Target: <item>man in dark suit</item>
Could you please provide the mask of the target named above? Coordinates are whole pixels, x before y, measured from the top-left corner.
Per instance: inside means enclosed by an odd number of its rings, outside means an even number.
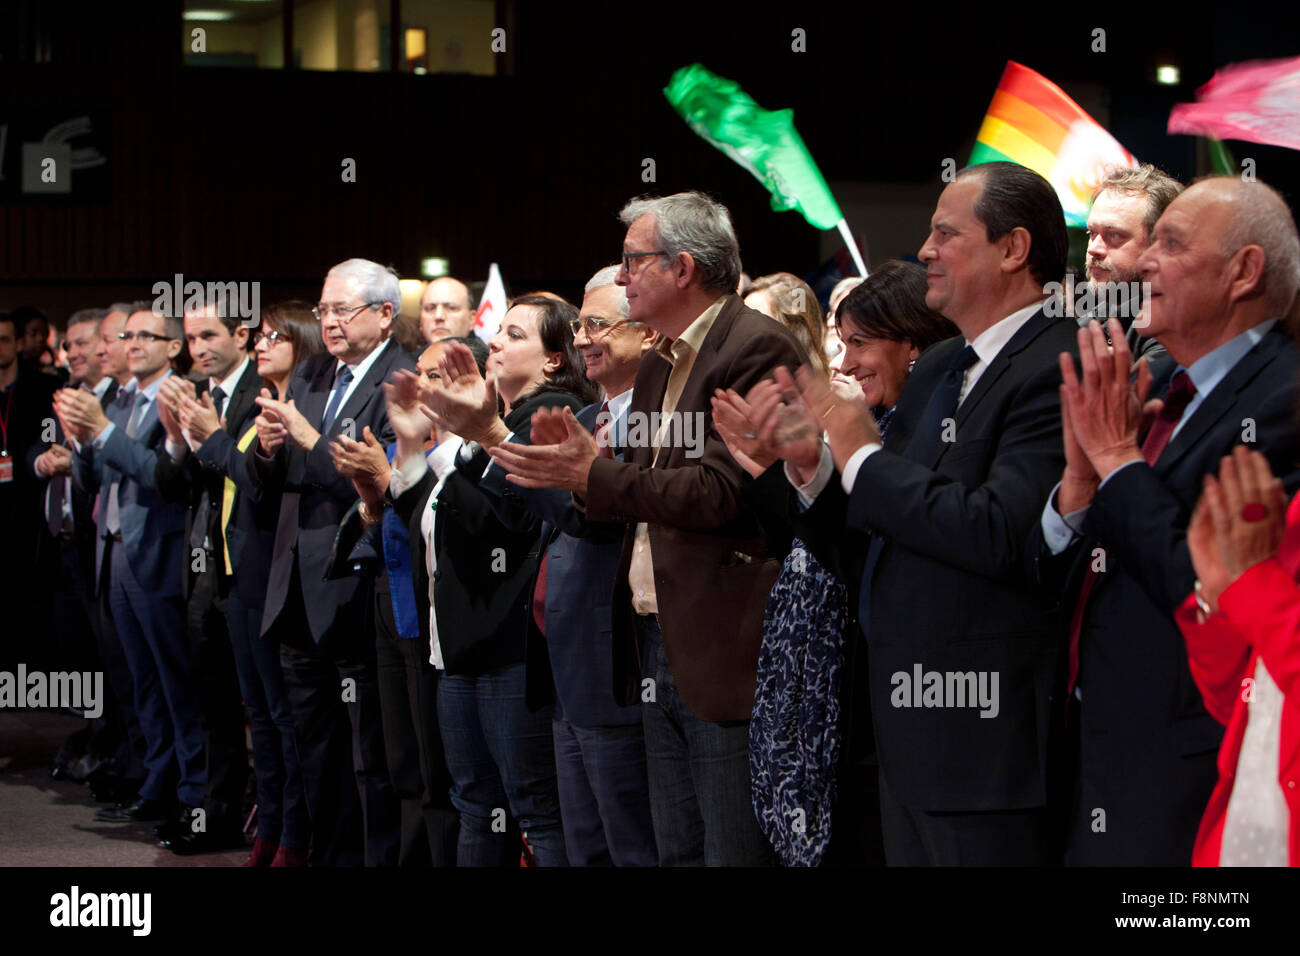
[[[201,712],[195,698],[193,659],[184,630],[183,579],[185,508],[163,498],[156,484],[157,459],[165,453],[165,433],[158,416],[158,394],[183,346],[181,320],[150,311],[147,305],[129,316],[124,333],[133,382],[120,392],[117,404],[107,415],[92,394],[66,388],[57,394],[54,406],[66,430],[79,444],[72,466],[77,484],[88,489],[105,489],[98,517],[97,573],[109,565],[109,604],[133,680],[135,704],[147,745],[145,780],[134,803],[98,813],[96,818],[112,822],[175,819],[177,804],[184,810],[200,805],[206,780]]]
[[[95,539],[91,497],[71,486],[71,453],[51,408],[46,410],[46,428],[42,428],[41,443],[28,450],[28,470],[37,477],[43,531],[38,536],[35,560],[43,586],[40,600],[52,608],[60,670],[102,671],[96,646],[96,629],[90,618],[95,610],[92,585]],[[94,351],[98,344],[100,323],[109,310],[92,308],[75,311],[68,319],[65,340],[72,386],[90,391],[103,405],[106,392],[116,384],[102,372]],[[103,762],[112,759],[121,739],[108,712],[72,735],[55,757],[55,770],[78,780],[83,779]],[[105,710],[112,710],[107,698]]]
[[[649,808],[644,735],[640,702],[621,707],[613,698],[609,601],[615,585],[624,533],[621,523],[587,523],[568,493],[549,489],[522,489],[508,483],[501,467],[490,467],[478,486],[506,503],[516,501],[543,521],[544,564],[534,587],[532,621],[544,636],[555,686],[553,725],[557,779],[568,861],[573,866],[655,866],[659,862]],[[583,354],[588,377],[604,389],[605,400],[582,409],[576,416],[579,425],[601,439],[602,455],[620,458],[636,375],[642,359],[654,346],[656,334],[649,326],[628,320],[627,294],[614,283],[620,267],[610,265],[588,282],[573,343]],[[530,434],[512,435],[513,443],[529,444]]]
[[[397,278],[390,270],[368,260],[353,259],[337,265],[327,274],[317,312],[328,354],[313,357],[296,368],[284,401],[261,396],[256,452],[247,457],[255,481],[284,489],[261,631],[279,636],[285,681],[293,708],[305,791],[312,822],[311,865],[396,865],[398,852],[399,810],[385,762],[372,626],[365,616],[371,604],[368,578],[325,579],[339,523],[358,498],[351,481],[338,473],[331,458],[329,438],[341,434],[357,440],[367,426],[382,443],[394,440],[381,387],[398,369],[414,369],[414,362],[387,333],[402,303]]]
[[[1076,865],[1188,866],[1197,827],[1217,777],[1215,759],[1224,729],[1206,712],[1188,668],[1186,651],[1172,612],[1194,589],[1195,577],[1185,534],[1204,479],[1239,442],[1252,445],[1267,456],[1291,493],[1300,485],[1300,454],[1295,423],[1297,352],[1279,318],[1289,313],[1300,281],[1300,243],[1286,203],[1269,186],[1216,177],[1196,184],[1174,199],[1155,226],[1155,241],[1136,264],[1149,289],[1145,331],[1168,350],[1168,359],[1139,374],[1136,395],[1129,385],[1129,352],[1120,338],[1112,356],[1099,328],[1080,332],[1082,385],[1063,359],[1067,463],[1035,538],[1040,578],[1054,588],[1065,577],[1067,609],[1073,609],[1067,672],[1071,729],[1077,736],[1077,781],[1065,862]],[[1158,412],[1139,443],[1140,411],[1148,384],[1161,399]]]
[[[163,384],[159,414],[167,432],[166,455],[159,458],[156,482],[169,498],[187,505],[187,562],[184,570],[189,636],[196,651],[198,686],[205,724],[208,775],[203,807],[205,814],[202,828],[187,826],[162,842],[179,855],[242,847],[243,800],[248,778],[248,754],[245,738],[246,722],[227,622],[226,598],[231,580],[225,569],[221,522],[224,476],[217,470],[203,467],[192,454],[199,445],[182,432],[177,416],[180,403],[196,391],[188,380],[174,377]],[[204,404],[215,411],[226,432],[238,440],[259,410],[256,401],[263,383],[248,355],[249,329],[236,317],[223,317],[218,302],[187,312],[184,318],[185,337],[195,371],[205,376],[197,389]]]
[[[801,373],[803,399],[828,433],[829,454],[814,439],[800,438],[784,451],[793,480],[827,528],[848,526],[875,533],[861,581],[859,620],[868,642],[872,708],[881,768],[882,824],[887,861],[894,865],[1039,865],[1059,860],[1049,809],[1050,708],[1062,635],[1054,612],[1055,598],[1030,588],[1023,570],[1025,543],[1061,465],[1057,355],[1073,343],[1074,323],[1045,315],[1045,287],[1063,274],[1067,248],[1063,214],[1053,189],[1040,175],[1011,163],[993,163],[963,169],[940,196],[920,258],[927,268],[927,304],[954,322],[963,334],[932,347],[916,362],[899,399],[884,447],[868,410],[835,399],[825,384]],[[760,422],[780,414],[781,388],[761,398]]]
[[[711,423],[710,400],[717,388],[746,391],[775,367],[802,361],[797,340],[783,326],[748,308],[734,294],[742,265],[728,210],[699,192],[631,201],[619,215],[628,228],[617,283],[626,287],[631,318],[655,329],[665,338],[640,364],[630,408],[626,461],[600,457],[597,442],[568,415],[562,442],[506,449],[520,458],[508,466],[530,485],[568,489],[584,500],[588,519],[627,523],[612,604],[615,695],[621,705],[642,701],[652,816],[662,865],[756,865],[771,862],[771,850],[754,817],[750,794],[747,727],[754,697],[764,597],[777,579],[780,563],[768,553],[755,516],[741,506],[740,488],[752,480],[730,455]]]

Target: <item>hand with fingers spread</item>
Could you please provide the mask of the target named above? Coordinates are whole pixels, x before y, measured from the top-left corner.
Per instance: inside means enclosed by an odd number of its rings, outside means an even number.
[[[1067,473],[1086,484],[1092,480],[1080,459],[1086,458],[1097,481],[1102,480],[1122,465],[1142,459],[1138,438],[1152,377],[1145,359],[1138,363],[1136,384],[1131,384],[1132,356],[1119,321],[1111,318],[1108,327],[1113,347],[1108,345],[1099,323],[1092,322],[1078,331],[1081,376],[1077,375],[1069,353],[1061,354],[1063,422],[1067,422],[1075,444],[1073,449],[1067,439]]]
[[[781,367],[774,370],[772,379],[765,379],[752,387],[744,399],[749,427],[747,435],[754,435],[764,458],[781,459],[788,463],[803,484],[815,473],[821,458],[821,430],[815,417],[802,398],[788,369]]]
[[[412,454],[423,454],[425,441],[429,438],[431,427],[430,418],[424,414],[420,400],[420,379],[414,372],[400,368],[395,372],[392,382],[383,385],[387,406],[387,417],[397,439],[398,449],[395,462],[400,466]]]
[[[439,388],[426,390],[420,395],[427,409],[425,413],[433,423],[485,448],[490,448],[508,439],[509,432],[498,414],[497,391],[494,377],[483,378],[469,349],[461,343],[447,343],[439,362],[441,381]]]
[[[750,419],[750,405],[733,390],[717,389],[711,400],[713,420],[715,427],[733,458],[753,477],[758,477],[778,459],[777,455],[760,443]]]
[[[880,431],[869,408],[862,402],[841,402],[826,381],[807,366],[798,369],[798,386],[804,402],[826,433],[826,440],[837,468],[842,471],[852,455],[863,446],[881,443]],[[805,477],[810,478],[812,474],[805,472]],[[787,375],[784,369],[779,371]]]
[[[303,450],[310,451],[321,437],[319,432],[307,420],[296,407],[294,398],[282,402],[270,397],[268,390],[263,389],[263,395],[256,400],[265,413],[272,413],[284,427],[287,440]]]
[[[288,435],[288,431],[284,423],[273,409],[263,406],[263,411],[253,420],[258,433],[258,443],[264,454],[268,456],[274,455],[283,445]],[[262,388],[258,402],[260,406],[263,399],[272,400],[272,394],[269,388]]]
[[[330,452],[336,470],[345,477],[350,479],[367,508],[373,513],[379,510],[391,477],[391,469],[383,446],[373,434],[368,425],[363,430],[363,441],[353,440],[342,434],[331,441]]]
[[[585,498],[587,493],[587,478],[592,462],[599,456],[599,449],[595,439],[577,420],[571,410],[566,406],[561,409],[540,410],[534,416],[534,424],[545,411],[547,417],[541,418],[543,434],[555,423],[551,420],[558,417],[564,428],[564,439],[558,443],[531,446],[506,441],[490,448],[489,455],[508,472],[507,481],[528,488],[550,488],[566,490]]]

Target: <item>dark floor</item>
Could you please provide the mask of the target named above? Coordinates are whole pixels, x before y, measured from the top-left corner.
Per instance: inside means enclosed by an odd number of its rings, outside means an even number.
[[[247,850],[182,857],[158,847],[151,835],[153,824],[112,824],[94,822],[95,806],[86,785],[49,777],[51,758],[68,736],[86,723],[77,718],[52,711],[0,710],[0,866],[74,867],[79,866],[235,866],[247,859]]]

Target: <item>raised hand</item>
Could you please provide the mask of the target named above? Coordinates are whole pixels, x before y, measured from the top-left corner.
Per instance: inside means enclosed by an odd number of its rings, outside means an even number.
[[[357,441],[340,434],[330,444],[331,456],[336,470],[345,477],[351,479],[359,495],[369,508],[379,503],[388,488],[391,472],[383,446],[373,434],[368,425],[363,429],[363,441]]]
[[[282,447],[288,436],[288,431],[284,423],[274,410],[263,406],[263,411],[254,420],[254,424],[257,430],[259,445],[267,456],[273,455]],[[272,399],[272,394],[269,388],[263,388],[258,400],[259,406],[263,399]]]
[[[556,444],[532,445],[504,442],[489,449],[489,453],[498,464],[509,472],[506,480],[528,488],[556,488],[570,491],[582,497],[586,497],[588,472],[599,451],[596,441],[578,422],[569,408],[564,407],[559,414],[565,429],[564,440]]]
[[[200,445],[212,434],[221,428],[222,424],[213,405],[210,393],[204,392],[199,401],[187,398],[180,403],[180,425],[195,446]]]
[[[304,450],[310,450],[321,437],[319,433],[296,408],[294,398],[283,402],[270,397],[269,390],[263,389],[263,395],[256,400],[265,413],[271,413],[285,429],[287,440]]]
[[[713,420],[715,427],[733,458],[753,477],[758,477],[779,458],[759,441],[750,420],[750,405],[731,388],[725,391],[718,389],[711,399]]]

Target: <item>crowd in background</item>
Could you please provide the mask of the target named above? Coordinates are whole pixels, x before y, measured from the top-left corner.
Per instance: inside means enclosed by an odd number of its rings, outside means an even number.
[[[1185,187],[1151,166],[1113,171],[1094,193],[1081,281],[1067,285],[1067,227],[1053,187],[1023,166],[996,162],[962,170],[941,194],[915,261],[890,260],[836,286],[825,309],[805,281],[786,271],[749,279],[727,209],[699,192],[632,200],[619,213],[626,232],[619,263],[595,269],[578,304],[546,291],[518,296],[484,342],[467,285],[447,276],[427,284],[416,319],[403,317],[397,275],[371,260],[352,258],[328,269],[318,301],[271,303],[250,323],[212,295],[173,316],[148,299],[74,311],[56,336],[37,308],[0,314],[0,518],[9,605],[51,608],[41,627],[5,628],[0,670],[103,672],[105,707],[53,755],[54,774],[87,783],[100,823],[152,822],[158,844],[182,855],[240,848],[256,807],[247,866],[784,865],[1287,865],[1300,861],[1300,514],[1295,321],[1300,245],[1287,203],[1266,184],[1214,177]]]

